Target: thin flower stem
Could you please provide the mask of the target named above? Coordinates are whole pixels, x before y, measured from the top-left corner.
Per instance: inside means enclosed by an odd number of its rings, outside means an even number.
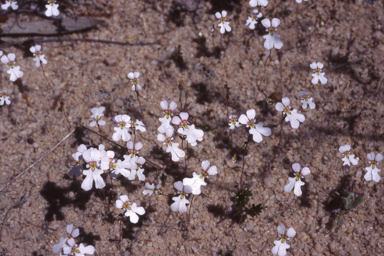
[[[139,93],[140,92],[136,91],[137,99],[138,100],[141,113],[141,116],[144,117],[143,112],[141,105],[141,103],[139,97]]]
[[[41,63],[41,65],[42,71],[44,76],[47,81],[48,84],[51,88],[53,92],[54,90],[54,89],[50,81],[47,77],[45,73],[45,70],[43,66],[43,63]]]
[[[161,235],[162,233],[162,231],[166,224],[172,212],[172,210],[170,209],[167,217],[159,232],[158,231],[158,235]]]
[[[248,144],[248,140],[243,151],[243,156],[242,167],[242,171],[240,179],[239,189],[241,189],[243,184],[242,185],[243,181],[244,168],[245,164],[245,153],[247,149]]]

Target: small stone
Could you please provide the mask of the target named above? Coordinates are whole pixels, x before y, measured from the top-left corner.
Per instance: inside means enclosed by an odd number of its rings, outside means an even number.
[[[362,174],[361,170],[360,172],[359,170],[356,174],[357,179],[358,178],[361,178]]]
[[[373,37],[379,40],[384,40],[384,35],[381,31],[377,31],[373,33],[372,36]]]
[[[246,228],[248,231],[252,231],[254,227],[254,225],[250,223],[249,222],[246,226]]]
[[[195,253],[198,252],[198,248],[194,246],[191,247],[193,252]]]
[[[117,63],[117,59],[115,58],[107,58],[105,59],[104,60],[104,64],[108,66],[111,66],[116,64]]]
[[[34,144],[33,142],[33,147],[36,148],[40,147],[39,146],[39,145],[36,141]]]

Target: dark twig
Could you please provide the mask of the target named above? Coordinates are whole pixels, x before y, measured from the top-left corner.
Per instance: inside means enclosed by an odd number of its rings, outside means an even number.
[[[142,228],[142,227],[141,225],[135,235],[135,237],[132,242],[130,249],[130,253],[132,254],[133,250],[133,246],[135,242],[136,242],[140,232]]]
[[[171,208],[169,211],[169,213],[166,219],[159,232],[158,231],[158,235],[161,235],[162,231],[168,220],[172,212]]]

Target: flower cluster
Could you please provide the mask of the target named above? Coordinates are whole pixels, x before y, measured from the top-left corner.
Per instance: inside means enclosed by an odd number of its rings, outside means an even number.
[[[297,113],[297,110],[295,109],[292,110],[290,106],[290,101],[288,97],[284,97],[283,99],[282,97],[282,103],[280,102],[277,103],[275,107],[276,107],[276,110],[281,111],[286,116],[285,119],[286,122],[290,122],[291,127],[295,129],[299,128],[300,122],[304,122],[305,120],[305,116],[302,114]]]
[[[294,187],[294,193],[296,196],[300,196],[302,195],[301,186],[303,186],[305,183],[301,181],[301,178],[311,173],[310,169],[308,167],[304,167],[302,170],[299,163],[295,163],[292,165],[293,171],[294,169],[295,176],[294,178],[288,177],[289,181],[289,185],[288,183],[284,188],[285,193],[286,192],[290,192]]]
[[[41,46],[39,45],[35,45],[30,48],[30,50],[33,54],[36,67],[40,67],[40,62],[44,63],[42,64],[47,64],[47,60],[45,59],[45,55],[41,55]]]
[[[12,102],[9,100],[9,96],[7,96],[7,90],[1,91],[0,89],[0,106],[4,105],[5,104],[9,105]]]
[[[142,207],[138,207],[136,203],[131,203],[127,195],[122,195],[121,194],[120,199],[116,200],[116,207],[120,209],[124,209],[125,213],[125,216],[130,218],[130,222],[133,223],[137,223],[139,219],[139,216],[137,215],[141,215],[145,214],[145,209]]]
[[[48,0],[48,4],[45,6],[47,9],[45,13],[46,16],[49,17],[53,16],[57,16],[61,13],[60,12],[58,9],[59,5],[55,3],[57,1],[53,0]]]
[[[139,84],[139,80],[138,79],[140,75],[140,73],[138,72],[129,72],[131,73],[127,73],[129,74],[127,75],[130,80],[132,84],[132,91],[138,91],[142,90],[142,86]]]
[[[191,193],[194,195],[198,195],[201,194],[201,185],[205,186],[208,184],[205,182],[205,178],[217,174],[217,168],[216,166],[212,166],[208,169],[209,165],[210,167],[210,161],[206,160],[202,162],[202,169],[199,173],[193,172],[193,178],[184,178],[183,181],[183,185],[186,186],[190,186],[192,189]]]
[[[320,80],[321,84],[326,84],[327,82],[327,78],[325,78],[325,73],[323,72],[321,72],[324,65],[322,63],[318,62],[317,63],[313,62],[314,63],[310,64],[311,69],[315,72],[312,74],[313,78],[311,81],[313,85],[317,85]]]
[[[262,12],[261,14],[258,10],[254,9],[252,13],[253,13],[252,17],[248,17],[248,18],[245,25],[248,26],[249,26],[249,28],[253,30],[254,28],[255,30],[255,25],[257,24],[257,20],[262,17]]]
[[[260,143],[263,139],[261,135],[268,136],[272,135],[271,134],[271,129],[266,127],[263,127],[263,123],[261,122],[255,125],[256,119],[255,120],[256,112],[254,109],[251,109],[246,112],[246,115],[242,114],[239,119],[239,122],[244,125],[248,128],[249,126],[249,133],[253,135],[253,140],[258,143]]]
[[[227,12],[223,10],[220,14],[220,12],[216,12],[215,15],[216,17],[219,21],[220,33],[224,34],[226,30],[228,32],[232,31],[231,30],[231,26],[230,28],[229,23],[227,20]]]
[[[1,7],[3,10],[7,10],[10,7],[14,10],[18,9],[17,1],[13,0],[6,0],[5,4],[2,4]]]
[[[379,153],[376,156],[374,152],[370,152],[372,153],[367,154],[367,157],[370,162],[370,166],[365,168],[365,169],[367,172],[364,176],[365,180],[369,181],[372,180],[376,182],[379,182],[381,178],[378,173],[378,172],[382,171],[378,168],[377,167],[377,163],[382,160],[383,160],[383,155]]]
[[[275,246],[272,249],[272,254],[274,255],[283,256],[287,255],[287,254],[286,250],[290,248],[290,245],[289,245],[285,242],[296,235],[296,232],[292,227],[287,230],[287,233],[286,231],[286,227],[283,225],[281,225],[277,227],[277,230],[281,238],[280,240],[275,240],[274,242]]]
[[[311,97],[309,97],[309,91],[300,91],[298,94],[299,97],[301,97],[302,107],[304,109],[306,109],[308,106],[309,104],[310,109],[314,109],[316,106],[317,105],[313,102],[313,98]]]
[[[264,47],[269,50],[273,48],[280,49],[283,45],[282,41],[280,39],[280,35],[279,35],[275,33],[277,29],[276,29],[280,24],[280,20],[276,18],[273,18],[272,20],[272,24],[271,21],[268,19],[264,19],[261,21],[262,25],[267,29],[265,30],[269,33],[262,38],[266,39],[265,44],[264,42]]]
[[[60,237],[60,241],[59,243],[54,245],[51,252],[56,253],[60,252],[60,256],[69,255],[83,256],[86,254],[93,255],[95,251],[95,249],[92,245],[86,246],[83,245],[85,244],[80,243],[80,245],[76,244],[74,238],[78,237],[80,233],[78,228],[74,229],[73,228],[73,224],[71,224],[66,226],[66,237]]]
[[[8,65],[9,69],[8,71],[7,69],[7,73],[10,74],[10,80],[14,82],[15,81],[19,78],[23,76],[23,72],[21,71],[20,70],[20,66],[15,66],[16,61],[15,63],[16,56],[14,53],[10,53],[7,55],[3,55],[3,52],[1,51],[0,50],[1,62],[4,64]]]
[[[95,119],[88,125],[91,127],[95,127],[96,125],[101,126],[105,125],[106,123],[105,121],[100,118],[105,115],[103,113],[103,112],[105,109],[105,107],[101,107],[97,108],[92,108],[91,111],[92,113],[91,118]]]
[[[343,163],[343,166],[348,167],[350,167],[351,164],[356,165],[358,164],[358,159],[356,159],[354,154],[350,154],[351,146],[347,144],[343,146],[342,145],[339,149],[339,152],[342,153],[343,157],[342,159]]]

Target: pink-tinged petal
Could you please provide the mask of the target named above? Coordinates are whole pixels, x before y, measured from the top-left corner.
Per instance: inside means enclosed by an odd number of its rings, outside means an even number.
[[[253,135],[253,140],[258,143],[260,143],[263,139],[260,133],[254,128],[250,128],[249,133]]]
[[[286,230],[286,227],[283,225],[279,225],[277,228],[278,234],[280,235],[284,235]]]
[[[16,55],[13,53],[9,53],[8,56],[9,61],[15,61]]]
[[[301,165],[299,163],[296,163],[292,164],[292,167],[295,173],[299,173],[301,169]]]
[[[276,27],[275,28],[279,26],[280,24],[280,20],[276,18],[273,18],[272,21],[272,27]]]
[[[33,45],[30,49],[31,52],[34,53],[36,52],[36,50],[34,46]]]
[[[178,211],[179,209],[180,200],[181,200],[180,196],[176,196],[178,197],[174,197],[171,199],[175,202],[170,205],[172,206],[170,206],[172,211]]]
[[[283,43],[280,39],[280,35],[274,34],[273,37],[273,43],[275,48],[277,49],[281,49],[283,45]]]
[[[169,109],[172,111],[174,111],[177,107],[177,103],[173,101],[170,103]]]
[[[291,127],[295,129],[299,128],[300,122],[295,118],[291,116],[290,117],[289,119]]]
[[[73,231],[71,235],[74,237],[78,237],[80,233],[79,234],[79,229],[77,228],[74,230]]]
[[[174,132],[174,128],[171,126],[169,126],[165,131],[165,132],[167,136],[167,137],[171,138]]]
[[[372,180],[376,181],[374,182],[379,182],[381,178],[379,174],[377,173],[381,171],[380,169],[376,168],[375,167],[372,171]]]
[[[83,190],[88,191],[92,189],[93,183],[92,171],[90,170],[86,170],[82,172],[84,173],[82,174],[86,175],[86,177],[83,181],[81,187]]]
[[[120,135],[122,136],[122,140],[125,141],[129,141],[131,137],[131,136],[128,132],[124,132]]]
[[[357,165],[358,164],[358,160],[356,159],[354,154],[350,154],[349,157],[350,162],[354,165]]]
[[[91,245],[85,247],[85,246],[81,243],[78,249],[79,249],[82,254],[94,254],[95,250],[95,248]]]
[[[274,242],[275,246],[273,247],[271,251],[273,255],[277,255],[278,253],[279,248],[281,245],[281,241],[279,240],[275,240]]]
[[[295,178],[288,177],[289,181],[289,183],[285,186],[284,187],[284,191],[286,192],[290,192],[293,188],[295,184],[296,181]]]
[[[189,200],[188,200],[185,198],[184,198],[180,200],[179,207],[179,211],[180,213],[184,213],[187,212],[188,208],[187,208],[186,204],[189,204]]]
[[[228,32],[232,31],[231,30],[231,27],[229,26],[229,22],[225,22],[224,25],[225,30]]]
[[[221,18],[221,14],[218,12],[216,12],[215,15],[216,18],[219,19]]]
[[[220,23],[219,25],[220,29],[220,33],[223,34],[225,33],[225,29],[224,24]]]
[[[160,102],[160,105],[163,110],[169,109],[168,108],[168,102],[165,100],[164,100]]]
[[[174,188],[175,186],[176,190],[181,191],[183,190],[183,182],[182,181],[178,181],[174,183]]]
[[[139,78],[140,74],[139,72],[134,72],[134,76],[135,78]]]
[[[368,172],[364,175],[365,180],[367,181],[371,181],[372,179],[372,169],[371,167],[367,167],[364,169]]]
[[[238,121],[242,124],[247,125],[247,124],[249,121],[248,117],[246,115],[242,114],[239,118]]]
[[[92,121],[89,125],[91,127],[95,127],[96,125],[96,121]]]
[[[98,123],[101,127],[102,126],[106,125],[106,122],[104,120],[100,119],[99,121],[98,119]]]
[[[129,115],[121,115],[121,121],[125,122],[127,126],[127,122],[128,124],[131,120],[131,119]],[[115,120],[119,122],[119,121],[115,119]]]
[[[301,186],[302,186],[306,183],[302,182],[300,179],[296,181],[294,189],[294,194],[297,196],[301,196],[302,194]]]
[[[318,62],[317,63],[317,67],[321,69],[322,69],[324,65],[322,63]]]
[[[304,167],[301,171],[301,175],[305,176],[311,173],[310,169],[308,167]]]
[[[102,177],[100,175],[104,172],[101,170],[97,169],[94,171],[93,178],[95,182],[95,186],[97,189],[101,189],[105,187],[106,185]]]
[[[310,68],[314,70],[315,68],[316,70],[317,66],[316,62],[314,62],[310,64]]]
[[[161,142],[164,142],[166,139],[164,135],[162,134],[158,134],[157,136],[157,140]]]
[[[192,187],[188,185],[187,184],[184,188],[184,192],[187,194],[193,193],[192,192]]]
[[[101,154],[99,150],[92,148],[90,150],[91,155],[91,159],[92,161],[96,161],[100,160],[100,158]]]
[[[283,105],[285,106],[289,106],[290,102],[290,101],[288,97],[283,97],[282,100]]]
[[[324,73],[321,73],[320,76],[319,77],[321,84],[326,84],[327,82],[327,78],[324,77],[324,75]],[[322,74],[323,74],[322,76],[321,74]]]
[[[261,122],[256,125],[256,130],[260,133],[265,136],[270,136],[271,134],[271,129],[267,127],[263,127],[263,123]]]
[[[35,47],[36,51],[40,51],[41,50],[41,46],[39,45],[35,45]]]
[[[278,102],[278,104],[277,102],[275,107],[277,111],[284,111],[285,107],[282,103]]]
[[[202,162],[202,168],[203,170],[207,170],[210,165],[210,162],[207,160],[206,160]]]
[[[128,141],[127,144],[127,148],[130,150],[134,149],[133,148],[133,141]]]
[[[66,232],[69,234],[71,234],[74,226],[73,224],[70,224],[66,226]]]
[[[117,208],[122,209],[124,202],[121,200],[116,200],[116,206]]]
[[[145,209],[142,207],[138,207],[137,208],[136,203],[133,203],[131,208],[132,208],[133,211],[138,214],[141,215],[145,214]]]
[[[7,56],[5,55],[4,54],[1,58],[1,62],[4,64],[7,64],[9,61]]]
[[[77,151],[82,153],[86,151],[87,149],[87,147],[83,144],[81,144],[77,149]]]
[[[351,147],[351,146],[347,144],[345,145],[340,147],[339,150],[340,153],[343,153],[347,151],[350,151]]]
[[[281,244],[279,248],[278,255],[279,256],[283,256],[287,255],[287,254],[286,250],[290,248],[290,245],[289,245],[285,242]]]
[[[134,75],[134,73],[133,72],[129,72],[131,73],[127,73],[129,74],[127,75],[130,80],[131,78],[131,80],[135,78]]]
[[[121,195],[120,198],[120,200],[124,202],[129,201],[129,199],[127,195]]]
[[[258,3],[258,1],[256,0],[250,0],[249,4],[250,4],[251,7],[256,7]]]
[[[140,142],[137,142],[135,145],[135,150],[141,150],[143,146],[144,145]]]
[[[172,123],[176,125],[178,125],[183,121],[178,117],[180,116],[174,116],[172,119]]]
[[[372,152],[368,154],[367,155],[368,160],[372,161],[375,160],[375,154],[376,153]]]
[[[263,19],[261,22],[264,27],[268,29],[270,26],[271,28],[271,23],[269,19]]]
[[[134,212],[130,210],[128,210],[127,212],[126,210],[125,216],[129,217],[130,218],[130,222],[133,223],[137,223],[139,219],[138,215]]]
[[[314,102],[310,101],[308,101],[308,102],[310,109],[314,109],[316,106],[316,104]],[[308,99],[310,100],[313,98]]]
[[[296,234],[296,232],[292,227],[287,230],[287,235],[289,238],[293,238]]]
[[[57,253],[62,249],[66,241],[66,239],[62,237],[60,237],[60,239],[59,243],[54,245],[52,248],[52,252],[56,254]]]
[[[182,112],[179,114],[181,119],[183,120],[187,120],[189,118],[189,114],[185,112]]]
[[[208,171],[208,173],[211,177],[211,175],[216,175],[217,173],[217,167],[215,166],[211,166]]]
[[[69,239],[65,242],[72,247],[75,245],[75,240],[72,238]]]
[[[227,13],[224,9],[222,12],[222,17],[226,17],[227,15]]]
[[[253,109],[249,109],[251,110],[247,110],[246,115],[247,113],[247,116],[250,120],[255,118],[256,116],[256,111]]]
[[[382,161],[384,157],[383,156],[382,154],[378,153],[375,158],[375,159],[377,162]]]
[[[264,43],[264,47],[268,50],[272,49],[274,45],[273,39],[271,35],[269,34],[265,35],[262,37],[267,40]]]
[[[69,255],[71,253],[72,247],[71,247],[64,245],[63,250],[63,254],[60,253],[60,256],[63,255]]]

